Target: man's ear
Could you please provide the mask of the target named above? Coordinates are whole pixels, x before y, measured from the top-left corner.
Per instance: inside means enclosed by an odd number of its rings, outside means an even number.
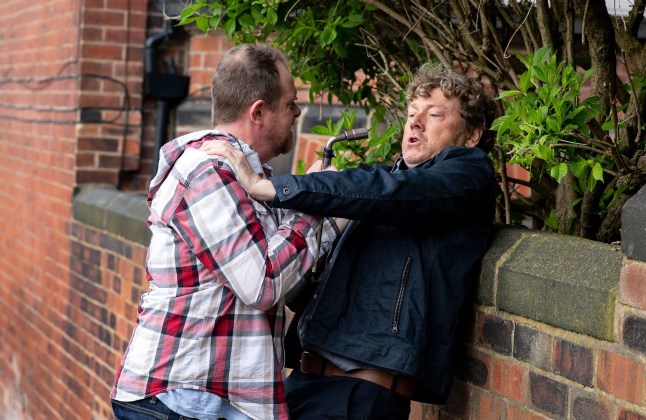
[[[479,126],[472,129],[465,143],[466,148],[467,147],[476,147],[478,144],[483,133],[483,127]]]
[[[266,109],[267,105],[264,100],[260,99],[252,103],[248,110],[248,115],[251,121],[255,123],[259,123],[261,122]]]

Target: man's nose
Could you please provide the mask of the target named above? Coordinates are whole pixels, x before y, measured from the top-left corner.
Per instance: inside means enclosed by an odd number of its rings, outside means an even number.
[[[296,104],[295,105],[295,113],[294,111],[295,118],[297,118],[301,115],[302,111],[300,107]]]
[[[418,115],[414,115],[410,117],[409,118],[409,124],[411,129],[420,130],[422,129],[422,124],[421,119]]]

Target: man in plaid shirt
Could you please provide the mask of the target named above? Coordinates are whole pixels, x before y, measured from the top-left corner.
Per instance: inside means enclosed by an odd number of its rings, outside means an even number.
[[[323,225],[322,253],[327,251],[339,232],[335,223],[289,210],[272,209],[263,202],[253,200],[239,183],[234,170],[226,160],[209,156],[198,148],[206,141],[226,141],[242,152],[256,173],[266,176],[271,173],[266,161],[293,148],[291,128],[301,111],[295,102],[297,94],[285,54],[269,46],[243,45],[231,50],[222,60],[214,74],[212,89],[214,129],[192,133],[176,139],[162,147],[158,172],[151,183],[148,202],[151,213],[148,222],[152,235],[146,263],[149,291],[141,297],[135,329],[118,371],[111,395],[115,417],[119,419],[141,418],[264,419],[288,417],[281,371],[283,364],[284,303],[287,296],[297,291],[317,257],[316,230]]]

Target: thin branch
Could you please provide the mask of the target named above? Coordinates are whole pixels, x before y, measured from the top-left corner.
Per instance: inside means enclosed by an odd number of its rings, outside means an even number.
[[[501,187],[503,193],[505,213],[505,223],[510,225],[511,221],[511,208],[509,188],[509,183],[507,175],[505,157],[502,148],[498,148],[498,157],[500,161],[502,186]]]
[[[530,3],[530,6],[526,15],[523,21],[516,29],[510,38],[506,47],[505,46],[504,54],[505,58],[509,58],[512,56],[507,53],[507,52],[512,41],[516,34],[520,29],[527,19],[528,18],[533,6],[533,3]]]
[[[451,62],[444,55],[438,46],[421,31],[418,27],[414,27],[413,29],[423,42],[438,58],[446,68],[451,68]],[[380,2],[375,0],[359,0],[365,4],[372,5],[397,21],[407,26],[410,26],[410,22],[405,18]]]

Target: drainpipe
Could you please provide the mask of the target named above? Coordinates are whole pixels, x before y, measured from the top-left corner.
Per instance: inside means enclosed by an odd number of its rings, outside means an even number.
[[[166,69],[165,73],[158,72],[155,68],[157,53],[157,49],[161,43],[169,39],[174,32],[176,21],[167,19],[165,31],[147,38],[145,42],[144,61],[144,95],[157,99],[157,106],[152,164],[152,176],[156,175],[160,148],[168,139],[168,127],[171,109],[188,96],[189,76],[176,75],[176,67],[172,57],[166,57],[164,61]]]

